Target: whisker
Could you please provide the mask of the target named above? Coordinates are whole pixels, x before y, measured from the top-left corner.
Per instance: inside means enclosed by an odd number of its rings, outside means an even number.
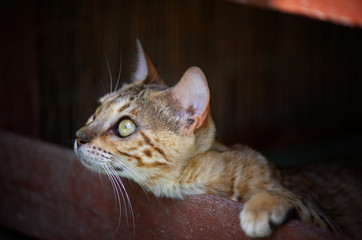
[[[112,173],[106,164],[105,166],[104,164],[104,169],[106,172],[111,182],[115,197],[115,204],[117,208],[117,203],[118,201],[119,209],[119,214],[118,223],[117,227],[116,232],[118,232],[120,225],[121,218],[122,214],[122,210],[121,205],[119,191],[121,191],[117,183],[117,182],[114,178],[113,174]],[[124,200],[123,193],[121,192],[122,196],[122,197]]]
[[[164,159],[162,159],[165,164],[175,173],[177,173],[177,172],[174,166]]]
[[[126,165],[121,163],[122,162],[111,162],[118,167],[120,167],[124,169],[126,171],[136,180],[138,178],[140,182],[144,181],[142,179],[133,169]],[[147,191],[146,190],[143,186],[139,184],[139,185],[149,200],[150,200],[150,198]],[[152,180],[147,177],[146,177],[150,182],[154,182]],[[128,179],[131,185],[132,185],[130,180]]]
[[[113,80],[111,71],[109,62],[106,52],[104,52],[106,60],[108,70],[110,81],[110,89],[109,93],[112,93],[112,86]]]
[[[131,202],[128,194],[121,179],[114,169],[111,165],[109,165],[109,169],[113,174],[113,176],[122,194],[122,197],[124,206],[126,206],[126,204],[125,199],[123,195],[122,190],[122,188],[127,199],[128,207],[132,218],[133,226],[133,230],[135,225],[134,218],[134,214]],[[127,224],[128,224],[128,219],[127,208],[124,208],[127,210],[125,211]]]
[[[163,163],[165,163],[171,170],[172,171],[177,175],[178,171],[176,171],[175,167],[163,158],[161,158]]]
[[[121,181],[112,166],[108,165],[110,166],[107,166],[108,171],[109,171],[111,176],[115,183],[117,187],[117,191],[118,190],[121,192],[123,204],[124,206],[126,205],[125,201],[121,187],[123,184],[122,184]],[[127,210],[125,213],[126,217],[127,222],[128,221]],[[120,186],[119,182],[120,184],[121,182],[121,185],[121,186]],[[124,187],[122,187],[123,188],[124,190]]]
[[[93,71],[92,74],[97,80],[101,85],[104,92],[106,93],[107,91],[106,92],[105,87],[102,80],[101,81],[101,76],[100,78],[97,74],[96,75]]]
[[[143,180],[134,170],[125,164],[124,164],[120,162],[111,162],[118,167],[125,169],[131,174],[131,173],[134,174],[135,177],[138,177],[139,181],[141,181],[142,183]]]
[[[103,185],[104,185],[103,180],[101,175],[102,175],[100,171],[100,166],[98,166],[97,169],[100,180],[102,184]]]
[[[122,68],[122,53],[120,50],[119,68],[117,79],[116,85],[115,88],[114,92],[115,91],[117,91],[120,80]]]
[[[153,83],[156,78],[156,75],[158,74],[154,74],[153,77],[149,83],[147,84],[146,89],[150,87],[149,86]],[[156,71],[155,69],[156,73],[158,73],[159,67],[159,65]]]
[[[132,168],[121,162],[122,161],[117,158],[117,157],[113,155],[113,156],[116,161],[113,161],[112,163],[119,167],[124,169],[127,170],[128,173],[132,175],[133,173],[133,176],[136,180],[138,177],[139,182],[143,182],[144,181],[139,174],[132,169]],[[149,180],[150,182],[154,182],[153,181],[146,176],[147,180]]]
[[[116,197],[117,195],[115,191],[116,190],[115,187],[113,179],[109,171],[108,170],[107,166],[106,165],[102,165],[103,168],[106,173],[106,174],[108,177],[111,183],[113,192],[114,192],[115,202],[116,203],[117,203],[117,199]]]
[[[136,96],[131,103],[131,105],[133,105],[135,101],[139,99],[143,94],[143,91],[140,91]]]

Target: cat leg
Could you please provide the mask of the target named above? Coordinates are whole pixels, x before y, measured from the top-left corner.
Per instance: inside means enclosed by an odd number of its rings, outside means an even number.
[[[264,237],[270,235],[272,232],[272,228],[280,225],[284,223],[288,218],[290,213],[294,209],[292,205],[285,199],[277,195],[275,195],[265,191],[263,191],[253,196],[250,200],[246,202],[244,208],[240,214],[241,227],[248,236],[253,237]]]

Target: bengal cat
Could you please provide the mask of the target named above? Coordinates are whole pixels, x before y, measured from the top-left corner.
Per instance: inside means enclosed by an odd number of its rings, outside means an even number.
[[[343,170],[347,164],[336,166],[325,164],[310,166],[301,171],[278,169],[261,154],[245,146],[227,147],[215,140],[215,127],[209,109],[210,94],[205,75],[198,67],[190,67],[175,86],[167,87],[157,73],[138,40],[138,64],[131,83],[112,93],[106,95],[100,99],[100,105],[84,126],[76,134],[74,149],[84,165],[94,171],[101,171],[108,174],[115,182],[120,176],[133,180],[157,196],[165,196],[171,198],[182,198],[186,195],[199,194],[213,194],[245,203],[244,207],[240,214],[240,226],[249,237],[262,237],[270,235],[274,228],[284,223],[292,215],[305,222],[313,224],[322,228],[345,233],[355,237],[362,237],[361,181],[352,178],[350,173]],[[361,173],[355,170],[356,177]],[[354,166],[361,165],[359,161]]]

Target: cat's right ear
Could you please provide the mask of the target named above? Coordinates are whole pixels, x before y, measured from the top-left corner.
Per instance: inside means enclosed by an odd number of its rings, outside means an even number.
[[[142,81],[144,85],[145,84],[152,84],[165,85],[165,84],[158,74],[155,68],[150,60],[148,56],[143,49],[141,43],[139,39],[136,40],[137,46],[137,65],[136,70],[133,75],[132,78],[132,82]]]
[[[209,103],[210,97],[209,88],[204,74],[200,68],[196,67],[190,67],[184,74],[181,79],[174,87],[169,90],[174,100],[176,100],[181,106],[183,113],[182,115],[186,117],[182,119],[181,133],[183,135],[188,135],[196,129],[202,126],[206,119],[209,107]]]

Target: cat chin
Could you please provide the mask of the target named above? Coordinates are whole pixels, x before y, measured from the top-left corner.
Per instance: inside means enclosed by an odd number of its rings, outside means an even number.
[[[102,169],[102,165],[104,165],[107,163],[104,163],[92,160],[89,156],[84,156],[87,154],[83,152],[85,151],[81,151],[81,148],[79,148],[76,142],[75,140],[74,147],[74,151],[82,164],[89,169],[93,171],[97,171],[100,169]]]
[[[79,159],[80,158],[82,164],[87,167],[87,168],[92,170],[95,171],[100,167],[101,167],[101,164],[98,163],[83,157],[80,153],[79,155]]]
[[[84,166],[90,170],[94,172],[97,171],[98,167],[95,166],[87,162],[85,159],[81,158],[81,162],[83,166]]]

